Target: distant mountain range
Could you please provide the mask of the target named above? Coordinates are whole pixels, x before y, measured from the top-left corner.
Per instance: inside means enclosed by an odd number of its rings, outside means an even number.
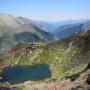
[[[81,20],[67,20],[59,22],[51,23],[46,22],[42,21],[32,21],[34,25],[44,30],[52,33],[56,31],[59,27],[66,25],[70,24],[68,25],[77,24],[84,23],[88,21],[88,19],[85,19]]]
[[[63,25],[58,28],[54,31],[55,35],[60,39],[62,39],[72,36],[74,34],[85,31],[86,30],[90,29],[90,21],[88,19],[88,21],[74,24],[71,24]]]
[[[90,20],[89,19],[86,19],[82,20],[68,20],[60,22],[54,23],[49,23],[37,21],[34,21],[33,24],[38,27],[44,30],[55,34],[58,38],[59,39],[63,39],[68,37],[76,33],[82,32],[84,30],[88,27],[90,26]]]
[[[78,33],[82,31],[83,24],[77,24],[71,25],[73,24],[69,25],[64,25],[58,28],[55,32],[56,35],[61,39],[68,37],[76,33]]]
[[[27,42],[47,42],[54,41],[59,39],[63,39],[70,36],[74,34],[82,31],[87,29],[90,25],[90,21],[88,20],[69,20],[55,23],[51,23],[40,21],[34,21],[27,18],[21,17],[17,17],[12,15],[4,14],[0,14],[0,48],[9,48],[14,46],[18,43],[23,42],[29,43]]]

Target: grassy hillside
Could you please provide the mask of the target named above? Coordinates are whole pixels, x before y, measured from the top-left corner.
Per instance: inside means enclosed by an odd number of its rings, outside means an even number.
[[[29,49],[27,49],[27,45],[25,44],[18,45],[15,47],[10,51],[6,54],[1,56],[0,59],[0,68],[2,72],[2,68],[6,67],[7,66],[24,65],[29,65],[44,64],[48,64],[52,73],[52,75],[50,79],[50,80],[57,79],[68,76],[70,76],[78,72],[83,70],[85,68],[89,61],[90,57],[90,34],[88,30],[88,33],[84,32],[86,33],[81,33],[73,36],[69,38],[65,39],[61,41],[58,41],[50,43],[46,45],[47,44],[36,44],[35,48],[33,50]]]

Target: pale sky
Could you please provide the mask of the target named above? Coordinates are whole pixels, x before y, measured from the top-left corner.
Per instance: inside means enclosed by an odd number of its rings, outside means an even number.
[[[27,17],[34,20],[48,21],[51,22],[67,20],[72,19],[83,19],[90,18],[90,0],[0,0],[0,13],[4,13],[11,14],[16,16],[20,16]]]

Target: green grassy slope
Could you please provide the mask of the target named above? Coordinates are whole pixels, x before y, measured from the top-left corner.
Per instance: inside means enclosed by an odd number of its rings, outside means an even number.
[[[52,42],[52,43],[45,45],[37,45],[35,49],[33,51],[32,49],[30,54],[30,51],[31,50],[26,50],[26,45],[18,45],[11,50],[10,52],[5,55],[1,57],[0,58],[0,69],[3,70],[1,69],[7,66],[13,66],[18,64],[21,65],[27,65],[44,64],[48,64],[50,67],[50,69],[52,73],[52,77],[49,79],[51,80],[60,78],[73,75],[74,74],[78,72],[83,70],[86,66],[88,63],[90,59],[90,36],[89,32],[87,33],[81,33],[77,35],[75,35],[69,38],[65,39],[61,41]]]

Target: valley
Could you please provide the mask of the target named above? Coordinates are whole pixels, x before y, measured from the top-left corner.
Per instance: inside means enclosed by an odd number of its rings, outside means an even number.
[[[22,17],[16,17],[11,15],[1,14],[0,15],[0,87],[4,88],[5,87],[14,87],[18,90],[78,90],[76,84],[76,83],[83,88],[85,88],[84,85],[89,89],[88,84],[89,85],[86,80],[88,79],[89,74],[86,72],[90,73],[89,70],[89,65],[87,69],[87,66],[90,62],[90,23],[89,19],[88,21],[62,25],[63,26],[58,26],[56,30],[53,32],[47,32],[46,30],[42,30],[39,25],[32,24],[32,21],[26,18]],[[83,78],[80,76],[83,75]],[[76,88],[77,89],[72,89],[72,88]],[[10,21],[10,23],[7,22]],[[40,87],[37,86],[40,85]]]

